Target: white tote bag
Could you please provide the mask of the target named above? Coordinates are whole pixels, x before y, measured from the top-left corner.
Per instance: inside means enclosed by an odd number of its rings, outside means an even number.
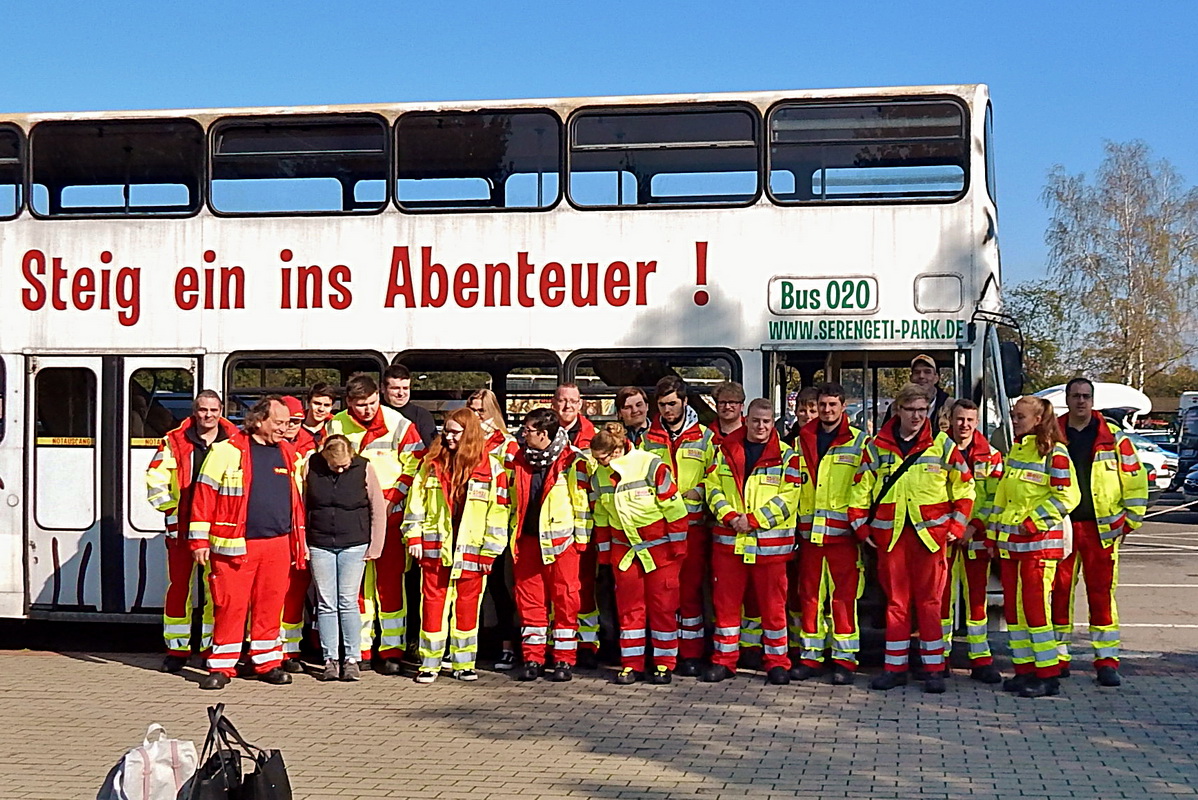
[[[170,739],[162,725],[155,723],[149,726],[143,744],[128,751],[109,773],[103,787],[97,796],[97,800],[175,800],[180,789],[195,774],[198,757],[193,741]]]

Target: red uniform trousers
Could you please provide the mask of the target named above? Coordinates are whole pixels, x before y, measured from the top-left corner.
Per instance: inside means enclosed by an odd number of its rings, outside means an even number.
[[[679,600],[680,656],[684,659],[702,659],[706,652],[705,594],[710,581],[712,542],[710,527],[703,525],[689,525],[687,530],[686,553],[679,566]]]
[[[360,604],[363,620],[362,662],[369,662],[374,624],[377,619],[379,629],[378,657],[386,659],[400,659],[404,654],[407,641],[407,612],[404,576],[410,564],[406,544],[399,528],[403,514],[391,514],[388,519],[384,548],[378,559],[368,562]]]
[[[942,545],[936,552],[929,551],[912,526],[905,526],[893,548],[889,550],[889,542],[878,542],[878,578],[887,597],[884,667],[887,672],[907,672],[913,616],[917,625],[920,642],[921,663],[927,672],[942,672],[945,668],[944,642],[942,637],[941,604],[947,576],[946,547]]]
[[[600,619],[596,589],[596,583],[598,567],[598,549],[592,542],[579,554],[578,577],[579,590],[578,635],[579,647],[597,654],[599,647]]]
[[[522,549],[514,557],[515,600],[521,625],[522,655],[525,662],[546,663],[547,645],[551,605],[553,624],[553,663],[562,662],[573,666],[576,662],[578,642],[579,576],[579,550],[571,545],[550,564],[544,564],[536,538],[529,536],[522,544]]]
[[[1008,626],[1011,654],[1016,674],[1035,674],[1043,679],[1059,676],[1059,663],[1057,655],[1057,643],[1051,622],[1050,607],[1050,594],[1057,564],[1055,560],[1034,559],[1004,559],[1001,570],[1004,598],[1004,614]]]
[[[437,560],[423,558],[420,562],[422,595],[419,652],[422,672],[435,672],[439,670],[448,643],[453,670],[474,670],[477,655],[480,608],[486,577],[482,572],[463,571],[455,581],[451,579],[452,569]]]
[[[645,670],[647,633],[652,642],[651,665],[674,670],[679,653],[678,609],[680,602],[680,577],[683,561],[679,560],[658,564],[654,570],[646,573],[640,560],[635,558],[625,571],[613,564],[616,603],[620,634],[621,666],[638,671]]]
[[[1117,669],[1119,664],[1120,636],[1116,599],[1120,542],[1116,541],[1104,547],[1095,521],[1074,521],[1073,526],[1073,552],[1066,558],[1058,562],[1052,590],[1052,618],[1058,645],[1058,657],[1067,665],[1071,659],[1067,648],[1073,629],[1075,591],[1079,577],[1084,578],[1089,612],[1089,629],[1095,658],[1094,668],[1109,666]]]
[[[171,655],[187,658],[193,649],[191,640],[193,603],[192,593],[195,586],[194,574],[197,568],[206,575],[207,569],[196,564],[190,547],[186,538],[165,538],[167,560],[167,583],[164,601],[164,636],[167,652]],[[200,650],[206,657],[211,647],[212,629],[212,593],[205,588],[203,605]]]
[[[714,547],[712,559],[712,595],[715,618],[712,663],[722,665],[735,672],[739,655],[741,616],[748,583],[752,585],[762,621],[763,668],[790,667],[787,652],[786,607],[787,590],[786,567],[788,559],[773,556],[748,564],[729,547]]]
[[[824,650],[828,649],[834,662],[850,670],[855,670],[860,646],[857,606],[862,580],[862,566],[859,546],[853,537],[829,537],[820,545],[805,539],[800,542],[797,593],[801,611],[800,662],[815,668],[821,663]]]
[[[957,608],[964,604],[966,611],[966,638],[971,669],[994,663],[988,641],[988,625],[987,592],[992,557],[988,550],[974,550],[971,558],[965,549],[969,544],[961,543],[949,547],[946,583],[942,600],[942,634],[948,650],[956,626]]]
[[[212,652],[208,659],[208,671],[234,676],[241,651],[249,616],[250,658],[255,672],[262,674],[281,665],[283,656],[280,634],[280,622],[291,564],[291,536],[283,535],[265,539],[250,539],[246,541],[247,554],[234,558],[213,554],[211,558],[210,586],[214,604],[214,623]]]
[[[307,603],[308,590],[311,584],[311,574],[309,569],[297,569],[293,567],[290,571],[282,615],[281,634],[285,659],[299,659],[304,620]]]

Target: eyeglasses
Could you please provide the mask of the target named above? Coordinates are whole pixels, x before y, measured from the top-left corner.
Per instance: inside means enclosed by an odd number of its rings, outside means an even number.
[[[743,405],[744,401],[742,400],[720,400],[715,402],[717,406],[738,406]]]
[[[911,413],[916,413],[927,414],[929,410],[927,407],[920,407],[900,406],[900,410]]]
[[[1093,395],[1089,393],[1074,393],[1069,395],[1069,399],[1083,399],[1087,400],[1092,399]]]

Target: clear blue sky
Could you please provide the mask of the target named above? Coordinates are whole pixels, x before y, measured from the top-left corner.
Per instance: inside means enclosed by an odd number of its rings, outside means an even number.
[[[1056,162],[1073,172],[1092,172],[1101,158],[1103,140],[1144,139],[1158,156],[1171,160],[1190,184],[1198,183],[1198,89],[1194,88],[1198,2],[1134,3],[808,2],[569,2],[286,2],[41,2],[10,0],[2,12],[5,30],[0,77],[0,119],[4,112],[315,104],[962,83],[989,83],[995,105],[1001,236],[1007,283],[1041,275],[1044,261],[1043,231],[1047,213],[1040,199],[1045,173]]]

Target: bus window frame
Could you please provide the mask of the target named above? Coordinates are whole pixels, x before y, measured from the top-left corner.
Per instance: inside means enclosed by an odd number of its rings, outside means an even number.
[[[389,362],[379,350],[242,350],[229,353],[225,360],[222,370],[223,405],[226,417],[230,414],[233,397],[238,391],[233,385],[234,372],[243,361],[277,361],[284,365],[293,365],[299,362],[310,362],[316,367],[320,362],[335,359],[371,359],[376,362],[380,378]],[[305,395],[311,387],[303,387]],[[298,397],[302,402],[306,402],[306,397]],[[339,390],[345,388],[340,385],[335,387]]]
[[[404,359],[432,358],[448,353],[459,355],[477,354],[481,360],[485,360],[488,356],[502,354],[516,361],[521,359],[530,360],[538,358],[547,362],[545,366],[548,367],[551,360],[556,373],[554,377],[555,387],[563,381],[564,363],[558,352],[545,348],[516,348],[500,350],[490,349],[464,350],[459,348],[412,348],[399,352],[392,361],[391,365],[402,365],[414,374],[423,371],[410,366]],[[501,409],[504,413],[506,422],[506,408],[509,397],[505,381],[502,391],[496,390],[494,385],[490,388],[501,402]],[[450,390],[422,390],[413,384],[410,402],[437,400],[441,398],[416,397],[415,391],[452,391]],[[455,372],[463,372],[467,370],[449,369],[428,371]],[[443,411],[429,409],[425,406],[435,417]],[[488,372],[493,382],[496,374]],[[449,362],[451,366],[456,366],[456,362]],[[524,363],[525,367],[534,365]],[[479,389],[489,387],[475,387]]]
[[[586,212],[601,211],[627,211],[749,208],[759,203],[767,188],[766,154],[767,146],[765,139],[766,124],[759,108],[753,102],[731,100],[686,104],[682,103],[617,105],[586,105],[573,109],[567,118],[563,140],[565,152],[563,196],[573,209]],[[664,114],[684,112],[723,111],[737,109],[747,111],[752,119],[754,131],[756,190],[748,200],[729,202],[670,202],[666,201],[644,204],[638,202],[622,205],[591,205],[577,203],[572,195],[574,151],[573,140],[576,121],[579,117],[598,114],[617,115],[635,115],[656,112]]]
[[[414,215],[446,214],[539,213],[551,211],[561,205],[567,194],[566,185],[568,181],[568,156],[567,124],[556,110],[547,107],[529,106],[514,108],[492,108],[472,110],[443,109],[439,110],[411,111],[398,115],[393,124],[389,142],[392,156],[388,186],[390,204],[403,214]],[[452,115],[495,115],[506,114],[515,116],[530,113],[541,113],[549,115],[557,125],[558,164],[556,196],[551,203],[540,207],[526,206],[502,207],[489,205],[485,206],[455,208],[449,207],[412,208],[404,205],[399,197],[398,186],[399,179],[400,127],[401,121],[410,117],[432,117]]]
[[[17,124],[5,122],[0,122],[0,130],[15,132],[17,140],[17,176],[18,201],[12,214],[0,214],[0,221],[12,220],[18,218],[29,206],[29,196],[30,180],[29,175],[28,140],[24,130]]]
[[[310,114],[247,115],[243,116],[233,115],[218,117],[209,124],[206,134],[205,192],[204,203],[209,213],[218,217],[247,219],[267,218],[337,217],[346,218],[367,217],[382,214],[393,206],[392,182],[396,171],[394,153],[394,138],[390,121],[384,116],[374,112],[363,111],[343,113]],[[384,189],[384,198],[375,209],[361,211],[328,211],[324,210],[296,211],[223,211],[216,208],[212,202],[212,185],[214,178],[214,161],[219,161],[221,157],[216,154],[216,138],[223,129],[232,126],[275,122],[280,124],[297,125],[314,122],[318,123],[340,119],[353,121],[367,118],[377,121],[382,128],[383,158],[386,163],[383,177]]]
[[[209,176],[208,164],[210,149],[207,144],[208,133],[203,123],[193,117],[171,117],[83,118],[67,120],[43,120],[33,125],[25,142],[24,185],[24,201],[33,217],[40,220],[71,220],[188,219],[199,215],[205,208],[208,200]],[[33,198],[35,182],[35,144],[38,130],[43,127],[93,126],[116,125],[150,126],[155,123],[162,124],[170,123],[194,125],[201,140],[198,164],[194,164],[197,179],[196,194],[189,209],[178,211],[112,211],[79,213],[64,211],[43,213],[38,211]]]
[[[763,129],[765,137],[769,139],[774,113],[785,107],[820,105],[827,106],[850,106],[892,104],[897,105],[923,103],[949,102],[958,107],[962,116],[962,138],[965,146],[964,159],[965,165],[962,188],[955,196],[943,198],[924,197],[912,198],[851,198],[800,200],[778,199],[770,187],[770,176],[773,170],[772,143],[767,141],[763,149],[764,166],[763,187],[771,203],[781,207],[884,206],[931,205],[950,205],[965,201],[970,195],[973,182],[972,157],[972,118],[968,103],[960,96],[939,94],[921,95],[806,98],[795,98],[779,100],[770,105],[763,115]]]

